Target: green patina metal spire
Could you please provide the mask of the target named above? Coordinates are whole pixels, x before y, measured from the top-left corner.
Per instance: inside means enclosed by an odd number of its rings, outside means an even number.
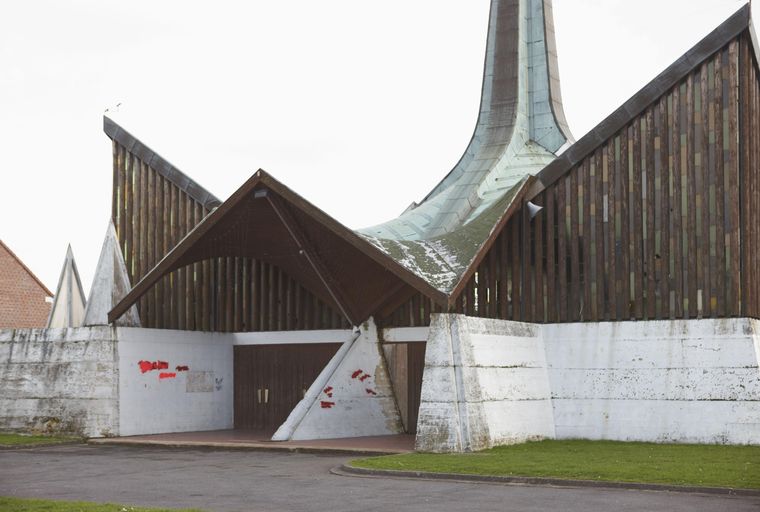
[[[529,176],[536,174],[556,158],[557,154],[573,140],[565,120],[560,92],[551,0],[492,0],[489,23],[484,74],[479,115],[474,134],[460,161],[449,173],[422,201],[394,220],[358,231],[375,245],[442,291],[449,293],[471,262],[497,222],[508,208]]]

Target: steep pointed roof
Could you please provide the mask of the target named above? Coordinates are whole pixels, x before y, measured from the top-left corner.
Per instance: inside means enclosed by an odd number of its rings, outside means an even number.
[[[83,326],[108,325],[108,312],[120,302],[131,289],[127,269],[119,245],[114,223],[110,220],[108,226],[86,305],[83,322]],[[136,307],[132,306],[116,323],[121,326],[140,327],[139,315]]]
[[[81,326],[84,316],[86,300],[71,246],[69,244],[59,280],[47,325],[48,328],[68,328]]]
[[[748,5],[742,8],[577,143],[573,143],[562,110],[558,85],[550,0],[492,0],[481,110],[475,133],[461,161],[421,203],[393,221],[354,232],[337,222],[261,170],[184,238],[109,314],[109,320],[117,319],[162,276],[189,263],[216,256],[247,256],[272,260],[355,324],[391,298],[414,289],[428,296],[440,305],[451,305],[502,227],[523,204],[561,176],[718,49],[745,30],[750,30],[756,58],[758,53]]]
[[[431,278],[435,287],[446,293],[451,292],[459,282],[487,240],[487,236],[500,219],[496,211],[505,212],[520,195],[530,179],[555,159],[561,149],[574,141],[566,122],[560,93],[551,0],[492,0],[491,7],[480,110],[474,134],[460,161],[423,201],[397,218],[383,224],[358,230],[377,247],[397,259],[414,272]]]
[[[391,222],[356,232],[347,229],[261,171],[200,224],[142,280],[112,312],[109,318],[117,318],[160,277],[173,269],[204,257],[261,254],[278,264],[355,323],[373,312],[370,308],[404,284],[422,292],[440,304],[447,305],[450,293],[466,278],[477,257],[507,219],[522,203],[522,198],[532,183],[532,176],[556,158],[555,152],[572,140],[562,109],[559,87],[550,0],[492,0],[489,22],[480,111],[474,134],[461,160],[418,206]],[[305,251],[298,245],[286,249],[281,240],[271,236],[279,222],[276,215],[265,231],[251,226],[272,213],[265,202],[252,200],[258,191],[270,190],[286,204],[278,208],[310,213],[311,217],[290,221],[315,231],[332,230],[327,239],[336,244],[348,243],[356,252],[353,266],[365,271],[361,294],[352,297],[351,285],[362,279],[361,273],[341,284],[320,282],[315,268],[304,267],[302,257],[273,256],[272,252]],[[227,225],[233,212],[252,211],[254,204],[260,216],[246,215],[252,225],[243,233],[229,226],[223,234],[213,225]],[[324,261],[341,260],[348,254],[315,247],[313,257]],[[235,252],[222,238],[232,233],[246,249],[245,254]],[[350,273],[347,265],[334,269],[343,276]],[[382,284],[381,276],[388,274],[394,278]],[[140,148],[137,139],[124,142]],[[317,245],[323,240],[312,235],[311,240]]]

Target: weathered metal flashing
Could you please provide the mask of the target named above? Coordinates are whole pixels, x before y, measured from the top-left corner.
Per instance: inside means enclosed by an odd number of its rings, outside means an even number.
[[[132,154],[167,179],[209,210],[217,207],[221,204],[220,200],[165,159],[108,117],[103,116],[103,130],[109,137],[124,147]]]
[[[527,197],[528,201],[533,198],[570,171],[579,163],[605,142],[626,126],[630,121],[638,116],[709,57],[751,26],[751,12],[749,4],[746,4],[677,60],[594,128],[569,148],[553,162],[548,165],[537,175],[538,179]]]

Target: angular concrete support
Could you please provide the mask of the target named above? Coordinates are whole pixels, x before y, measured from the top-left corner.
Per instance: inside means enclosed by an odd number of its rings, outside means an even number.
[[[272,438],[276,441],[322,439],[372,436],[398,434],[404,432],[374,322],[371,318],[360,329],[358,336],[344,344],[307,392],[305,397],[296,407]]]
[[[540,326],[535,325],[467,317],[462,315],[439,314],[433,316],[427,347],[416,441],[416,450],[434,452],[465,452],[485,449],[498,445],[554,437],[554,423],[544,348]]]
[[[109,223],[84,313],[83,326],[108,325],[108,313],[129,291],[131,287],[125,263],[119,246],[115,228],[111,220]],[[136,307],[132,306],[127,312],[116,321],[115,325],[127,327],[140,327],[139,315]]]
[[[86,300],[70,244],[67,249],[66,257],[63,265],[47,325],[47,328],[69,328],[82,326]]]

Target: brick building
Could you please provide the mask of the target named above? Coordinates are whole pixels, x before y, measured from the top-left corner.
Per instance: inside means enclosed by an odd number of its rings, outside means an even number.
[[[0,239],[0,328],[45,328],[52,304],[47,299],[54,295],[50,291],[16,255]]]

